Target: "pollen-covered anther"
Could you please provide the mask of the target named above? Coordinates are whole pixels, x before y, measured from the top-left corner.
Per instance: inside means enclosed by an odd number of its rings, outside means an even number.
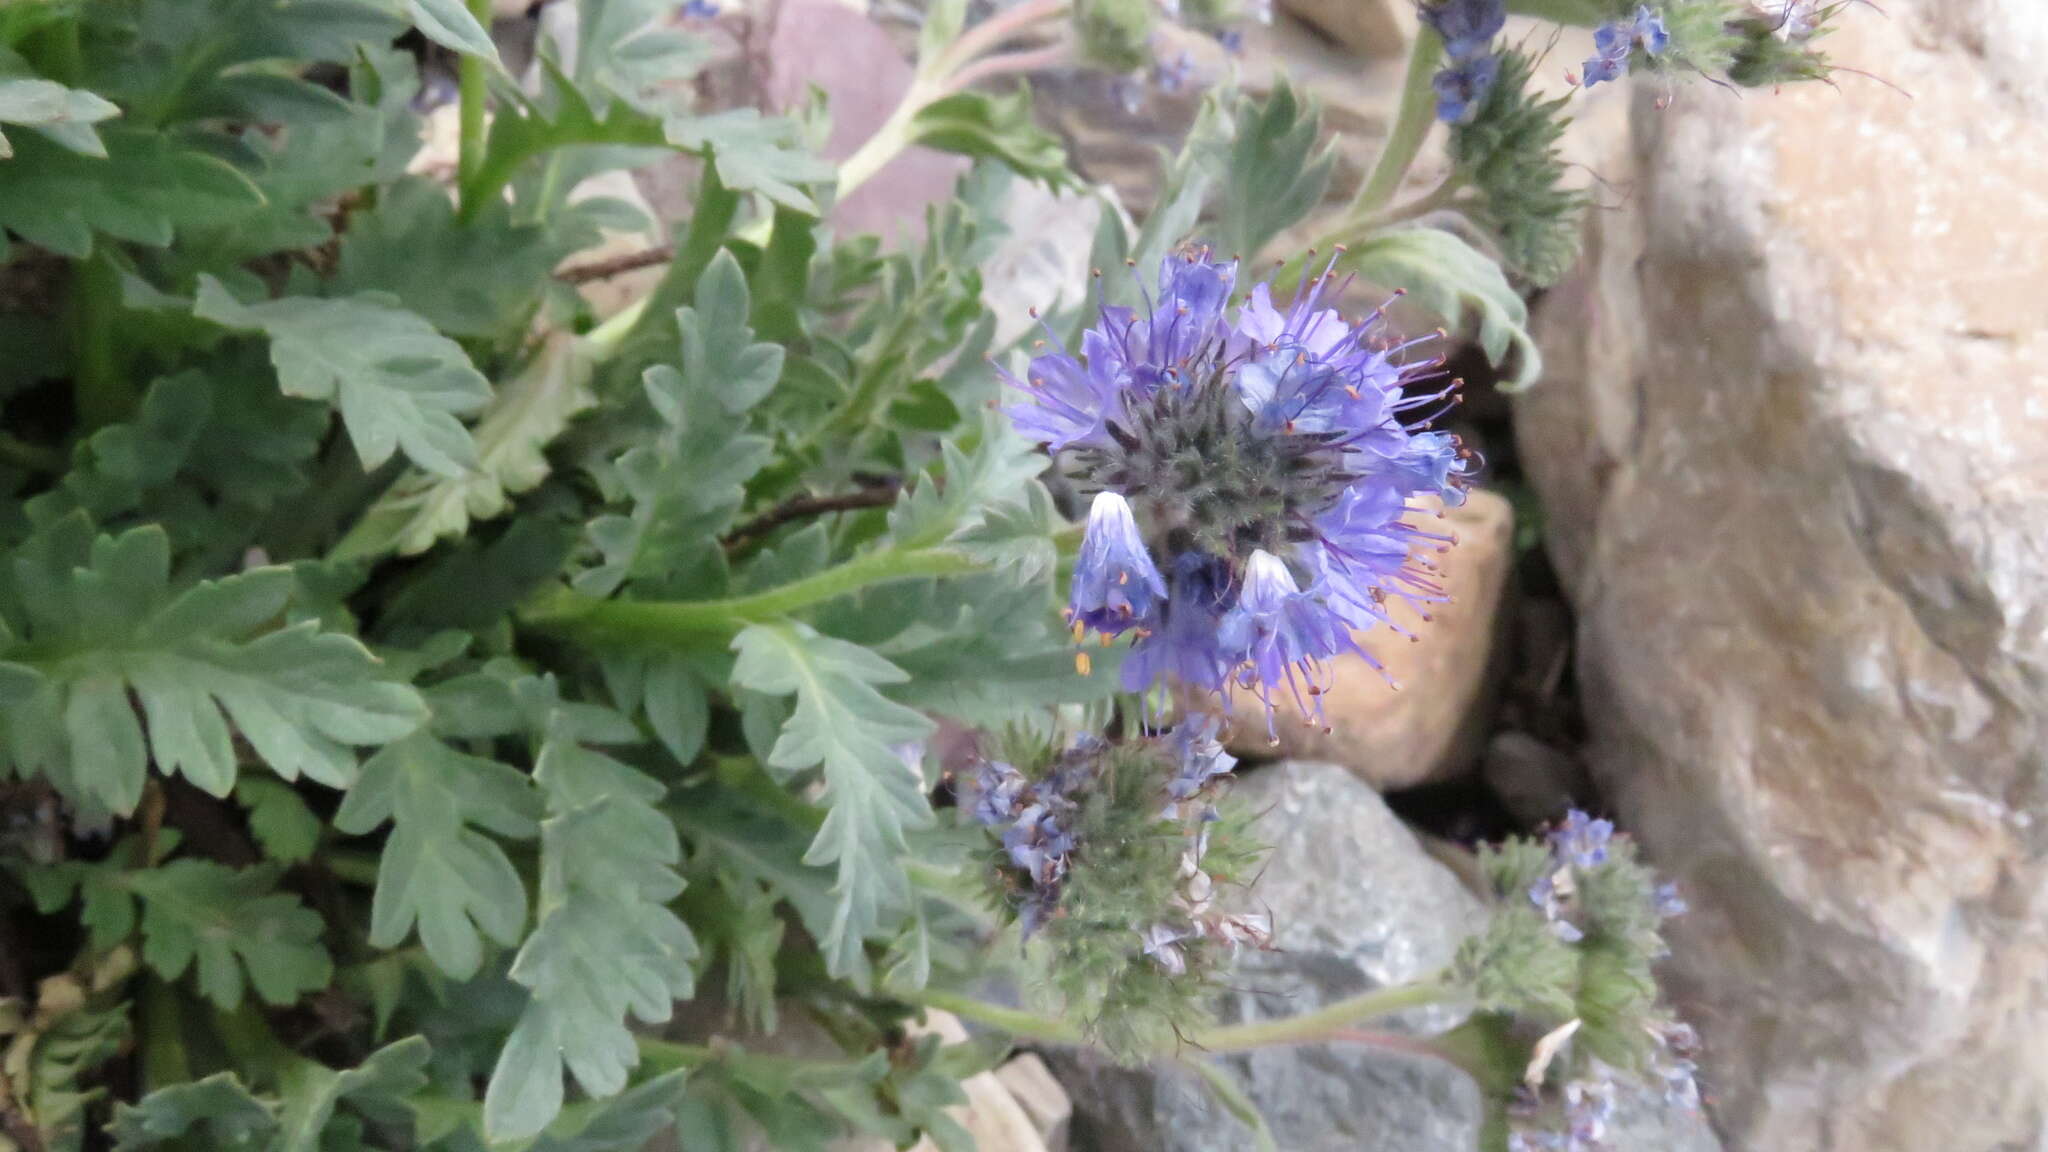
[[[1075,667],[1078,674],[1085,677],[1090,675],[1092,671],[1092,661],[1089,653],[1085,651],[1075,652]]]

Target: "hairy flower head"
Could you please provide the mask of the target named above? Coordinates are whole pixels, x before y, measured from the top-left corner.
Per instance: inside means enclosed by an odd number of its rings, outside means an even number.
[[[1019,398],[1006,409],[1019,430],[1061,453],[1079,487],[1095,493],[1071,585],[1068,618],[1080,640],[1090,632],[1136,638],[1123,667],[1124,686],[1136,692],[1168,679],[1210,692],[1240,682],[1269,705],[1284,691],[1310,712],[1328,682],[1330,658],[1356,649],[1351,632],[1396,624],[1388,607],[1442,600],[1433,559],[1451,540],[1410,523],[1424,496],[1458,503],[1471,461],[1456,438],[1429,427],[1450,402],[1451,387],[1433,384],[1442,362],[1419,349],[1442,334],[1404,342],[1387,333],[1384,307],[1351,322],[1327,303],[1330,274],[1311,277],[1284,308],[1267,282],[1255,285],[1233,306],[1238,267],[1198,249],[1165,259],[1144,309],[1103,307],[1077,356],[1056,349],[1032,360],[1025,377],[1003,376]]]

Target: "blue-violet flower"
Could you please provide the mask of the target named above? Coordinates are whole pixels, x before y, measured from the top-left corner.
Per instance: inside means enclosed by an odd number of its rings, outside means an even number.
[[[1005,409],[1020,432],[1060,453],[1080,488],[1096,492],[1071,584],[1068,617],[1078,635],[1135,636],[1122,673],[1125,688],[1139,693],[1168,678],[1207,692],[1239,681],[1270,706],[1281,688],[1313,698],[1328,684],[1328,658],[1355,649],[1351,631],[1396,625],[1387,606],[1442,601],[1433,557],[1453,541],[1408,523],[1426,497],[1457,503],[1472,461],[1457,439],[1430,426],[1454,401],[1451,386],[1418,387],[1441,374],[1442,360],[1414,350],[1442,333],[1403,343],[1385,333],[1385,307],[1352,324],[1324,303],[1330,272],[1309,278],[1286,309],[1275,305],[1270,284],[1255,285],[1230,317],[1238,265],[1195,251],[1167,258],[1143,310],[1104,306],[1075,356],[1057,349],[1034,358],[1024,380],[1003,376],[1023,396]]]

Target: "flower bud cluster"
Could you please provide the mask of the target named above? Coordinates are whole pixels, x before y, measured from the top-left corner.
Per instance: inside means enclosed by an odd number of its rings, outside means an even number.
[[[1236,902],[1256,855],[1246,836],[1246,818],[1218,806],[1235,762],[1218,743],[1214,718],[1186,722],[1166,735],[1119,744],[1086,739],[1053,756],[1013,749],[1008,760],[985,760],[976,766],[961,793],[962,809],[997,838],[990,878],[1002,909],[1015,917],[1025,938],[1043,943],[1053,984],[1065,1000],[1065,1010],[1111,1052],[1135,1058],[1200,1020],[1212,978],[1238,949],[1269,945],[1270,917],[1242,909]]]
[[[1466,943],[1455,967],[1482,1012],[1500,1014],[1544,1031],[1515,1111],[1518,1127],[1510,1146],[1523,1152],[1599,1152],[1606,1149],[1616,1079],[1632,1075],[1655,1085],[1676,1106],[1697,1107],[1697,1035],[1657,1002],[1652,963],[1667,952],[1660,930],[1665,921],[1686,911],[1683,899],[1639,862],[1633,844],[1607,821],[1573,810],[1541,840],[1519,839],[1486,851],[1482,861],[1499,902],[1486,932]]]

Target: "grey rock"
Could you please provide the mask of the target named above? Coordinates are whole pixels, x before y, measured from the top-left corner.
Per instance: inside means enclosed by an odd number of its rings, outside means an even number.
[[[1880,15],[1852,5],[1825,44],[1830,55],[1914,93],[1849,80],[1727,99],[1698,90],[1659,110],[1639,91],[1627,139],[1600,169],[1611,186],[1630,188],[1625,211],[1595,213],[1586,270],[1546,298],[1543,324],[1550,374],[1519,403],[1520,453],[1546,501],[1549,545],[1579,610],[1579,659],[1595,775],[1659,865],[1684,885],[1695,912],[1674,925],[1674,964],[1688,1014],[1703,1030],[1712,1115],[1732,1147],[1770,1152],[1980,1152],[2048,1146],[2048,796],[2043,791],[2048,709],[2048,327],[2048,73],[2048,33],[2037,0],[1900,0]]]

